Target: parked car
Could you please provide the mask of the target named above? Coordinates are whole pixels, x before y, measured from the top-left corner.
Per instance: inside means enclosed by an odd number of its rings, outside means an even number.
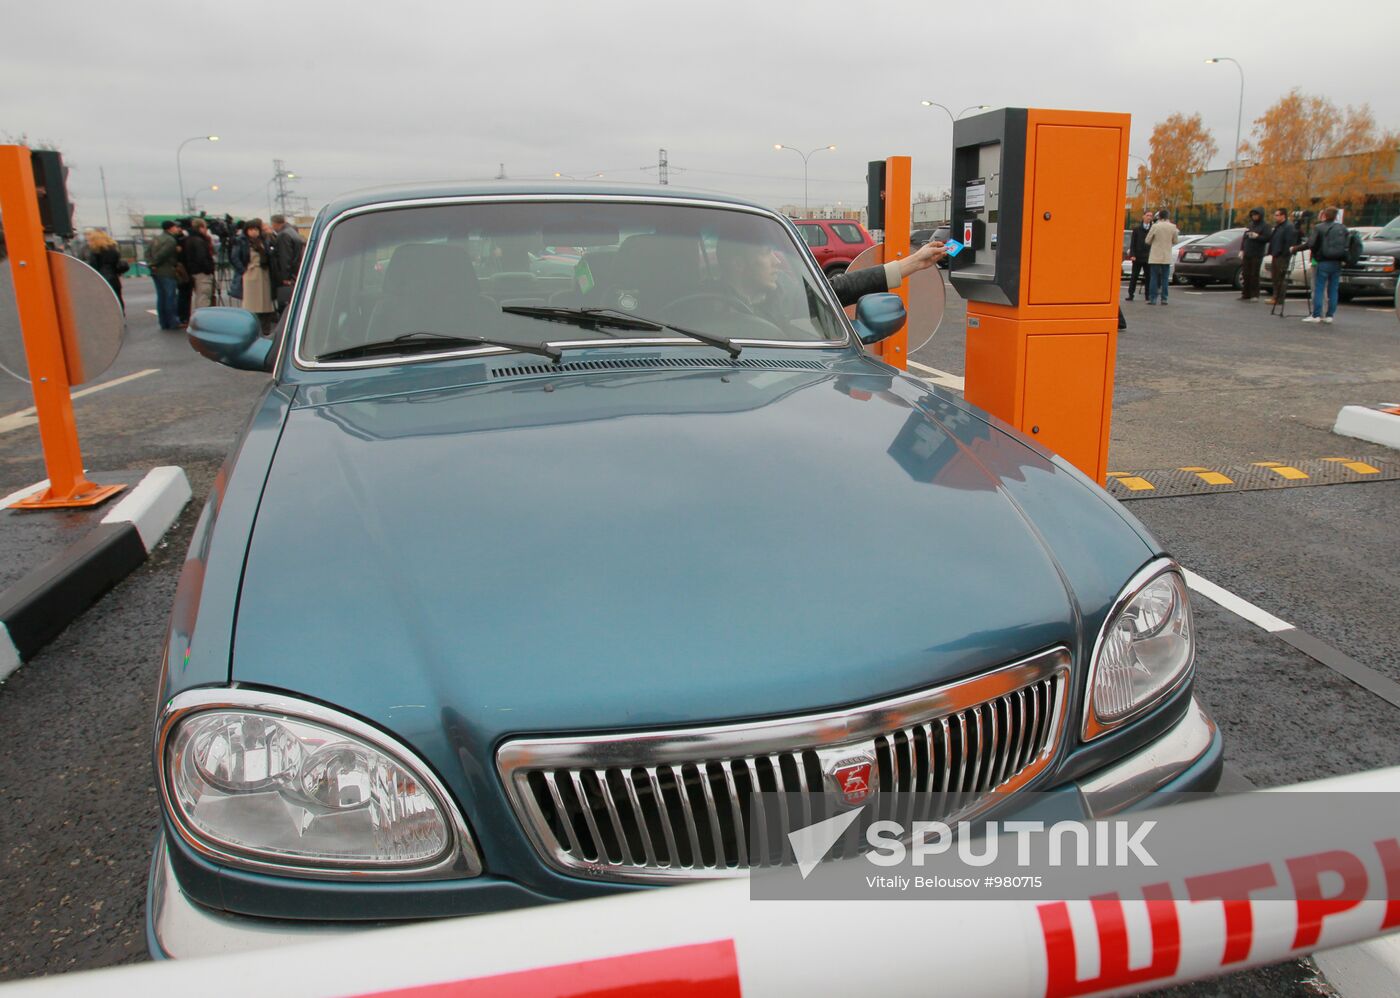
[[[779,854],[749,853],[751,822],[779,820],[749,793],[783,790],[843,807],[898,790],[927,792],[932,815],[974,814],[1037,789],[1096,816],[1152,801],[1156,790],[1211,790],[1219,779],[1221,737],[1193,696],[1194,628],[1183,572],[1140,522],[1070,464],[962,399],[875,360],[863,350],[904,323],[897,295],[866,295],[852,324],[793,223],[760,206],[706,193],[511,184],[380,190],[335,201],[318,215],[279,342],[260,337],[257,318],[236,308],[197,310],[188,337],[197,351],[228,366],[272,373],[197,522],[172,612],[161,674],[154,754],[162,815],[147,904],[148,938],[158,955],[189,956],[286,942],[359,925],[496,910],[745,872]],[[497,247],[570,246],[581,256],[573,277],[541,276],[550,306],[511,305],[478,269]]]
[[[1311,254],[1305,249],[1290,255],[1287,291],[1308,291],[1311,283],[1310,274]],[[1265,255],[1261,270],[1261,286],[1268,295],[1272,294],[1273,255]]]
[[[1169,273],[1170,284],[1178,284],[1182,282],[1176,273],[1176,268],[1186,247],[1205,238],[1205,234],[1184,234],[1178,236],[1173,248],[1173,258]]]
[[[911,233],[910,242],[911,250],[917,250],[930,241],[945,242],[951,237],[951,226],[943,225],[932,229],[923,229],[915,230]],[[949,259],[945,257],[937,262],[937,266],[943,269],[948,269]]]
[[[1175,276],[1178,283],[1185,282],[1202,289],[1209,284],[1226,284],[1238,290],[1242,288],[1242,262],[1239,256],[1243,240],[1244,228],[1233,228],[1214,233],[1198,240],[1185,247],[1175,265]]]
[[[857,221],[845,219],[795,219],[799,231],[824,272],[830,277],[843,273],[859,254],[875,243],[865,227]]]
[[[1348,297],[1375,295],[1394,296],[1397,288],[1397,273],[1400,269],[1400,216],[1369,235],[1363,234],[1362,256],[1355,267],[1344,267],[1339,281],[1339,294]]]
[[[1203,234],[1179,234],[1173,248],[1173,259],[1169,272],[1169,279],[1171,283],[1181,283],[1175,274],[1176,263],[1179,261],[1183,248],[1187,245],[1205,238]],[[1128,280],[1131,276],[1132,263],[1125,253],[1121,266],[1121,277]],[[1145,275],[1139,276],[1145,279]]]

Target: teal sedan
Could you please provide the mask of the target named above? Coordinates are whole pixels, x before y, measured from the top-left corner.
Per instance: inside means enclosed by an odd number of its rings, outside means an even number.
[[[1211,790],[1220,772],[1220,735],[1191,693],[1196,644],[1182,570],[1132,515],[1063,460],[961,399],[875,360],[863,350],[903,325],[898,297],[876,291],[859,298],[853,321],[789,220],[754,203],[679,191],[515,185],[378,191],[337,201],[318,216],[281,333],[264,339],[254,316],[228,308],[197,311],[188,336],[198,352],[229,366],[272,374],[198,521],[170,619],[154,748],[163,819],[149,880],[148,935],[153,954],[180,957],[247,949],[382,923],[493,911],[714,877],[744,876],[756,862],[754,794],[779,792],[850,805],[898,793],[925,794],[966,815],[1025,790],[1061,790],[1095,817],[1138,806],[1161,790]],[[870,288],[849,277],[836,281],[845,298]]]

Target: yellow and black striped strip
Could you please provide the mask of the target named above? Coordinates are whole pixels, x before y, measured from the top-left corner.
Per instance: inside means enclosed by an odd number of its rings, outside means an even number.
[[[1400,479],[1400,456],[1336,456],[1294,461],[1263,460],[1239,464],[1207,466],[1195,465],[1164,469],[1107,472],[1105,487],[1113,496],[1123,500],[1206,494]]]

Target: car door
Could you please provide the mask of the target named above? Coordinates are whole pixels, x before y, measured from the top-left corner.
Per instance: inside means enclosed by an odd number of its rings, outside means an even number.
[[[832,259],[834,255],[834,250],[824,226],[817,224],[803,224],[798,227],[820,266],[824,268]]]

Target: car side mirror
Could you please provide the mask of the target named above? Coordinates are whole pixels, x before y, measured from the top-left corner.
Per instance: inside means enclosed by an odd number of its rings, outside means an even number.
[[[260,322],[255,315],[243,309],[224,307],[208,307],[199,309],[192,314],[187,333],[189,342],[196,352],[205,357],[227,366],[243,370],[266,371],[274,340],[261,336]]]
[[[891,293],[876,293],[862,296],[857,305],[854,324],[861,342],[867,345],[876,343],[895,333],[904,325],[907,316],[903,302],[898,295]]]

